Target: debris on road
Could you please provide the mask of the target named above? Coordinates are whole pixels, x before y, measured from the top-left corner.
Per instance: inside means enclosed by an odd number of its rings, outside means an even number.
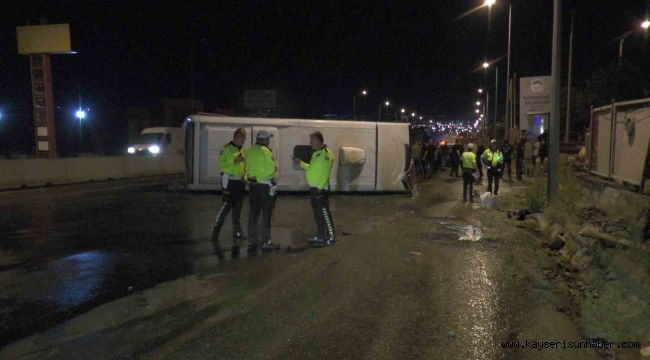
[[[480,197],[480,204],[481,208],[492,209],[498,209],[498,203],[497,199],[494,195],[489,192],[484,192]]]
[[[650,251],[650,249],[644,244],[638,243],[627,239],[621,238],[616,237],[600,231],[600,230],[592,226],[587,226],[581,230],[580,233],[582,235],[602,240],[610,244],[615,245],[620,245],[640,250],[646,251]]]
[[[532,214],[532,212],[528,209],[522,209],[524,210],[520,210],[517,214],[517,220],[522,221],[524,221],[525,220],[527,215]]]
[[[458,241],[477,241],[481,240],[482,236],[481,230],[477,226],[471,225],[463,226],[448,222],[441,222],[446,228],[455,232],[459,235]]]
[[[550,249],[555,250],[559,250],[563,248],[566,242],[560,237],[558,237],[552,241],[548,246]]]
[[[411,251],[410,254],[411,255],[422,255],[422,253],[420,252],[415,251]]]

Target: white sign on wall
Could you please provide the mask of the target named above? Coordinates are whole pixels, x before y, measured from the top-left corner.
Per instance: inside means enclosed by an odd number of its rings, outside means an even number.
[[[537,76],[535,77],[524,77],[520,79],[520,123],[519,125],[521,130],[527,130],[533,126],[533,117],[528,115],[542,114],[551,113],[552,80],[552,76]]]

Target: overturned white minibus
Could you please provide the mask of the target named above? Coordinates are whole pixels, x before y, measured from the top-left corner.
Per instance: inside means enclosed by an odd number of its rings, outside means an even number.
[[[218,158],[221,150],[225,144],[232,140],[234,131],[240,127],[246,129],[248,138],[244,147],[248,149],[255,140],[254,135],[259,130],[265,130],[273,134],[269,146],[273,153],[277,166],[277,175],[278,191],[307,191],[308,187],[302,170],[293,164],[291,155],[308,162],[312,151],[309,145],[309,134],[317,130],[323,134],[325,143],[336,156],[330,179],[331,191],[350,192],[381,192],[406,191],[406,172],[410,163],[409,138],[409,129],[407,123],[395,123],[265,118],[232,117],[209,114],[198,114],[187,117],[184,124],[185,137],[186,183],[190,190],[202,191],[221,190],[221,174],[218,165]]]

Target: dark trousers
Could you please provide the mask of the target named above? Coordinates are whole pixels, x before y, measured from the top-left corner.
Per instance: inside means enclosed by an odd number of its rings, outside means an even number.
[[[470,201],[473,201],[473,188],[474,178],[473,174],[474,170],[471,170],[463,169],[463,200],[467,200],[468,196],[468,191],[469,193],[469,197]]]
[[[511,181],[512,177],[512,166],[511,168],[512,159],[510,158],[506,159],[505,158],[504,167],[505,167],[504,172],[504,174],[506,169],[507,171],[508,177]]]
[[[323,239],[331,242],[335,242],[335,231],[334,224],[331,212],[329,208],[328,191],[326,190],[319,190],[311,186],[310,191],[311,204],[315,221],[317,226],[317,234]]]
[[[219,238],[220,232],[230,211],[232,210],[233,240],[233,246],[239,246],[238,241],[241,237],[242,229],[240,219],[244,199],[245,189],[245,182],[242,180],[230,180],[226,189],[223,190],[223,203],[216,218],[212,234],[212,242],[216,250],[219,251]]]
[[[450,159],[450,166],[451,168],[449,176],[453,177],[456,176],[456,177],[458,176],[459,166],[458,160],[454,159]]]
[[[429,170],[428,177],[431,178],[434,172],[437,171],[437,164],[435,156],[433,156],[428,159],[429,166]]]
[[[523,170],[524,162],[523,158],[519,157],[516,160],[516,175],[517,179],[522,179]]]
[[[498,194],[499,186],[499,184],[500,172],[498,167],[491,167],[487,169],[488,184],[487,191],[496,195]],[[493,187],[492,187],[494,182],[494,191],[492,191]]]
[[[250,189],[249,200],[250,206],[248,228],[248,245],[258,244],[258,229],[257,224],[261,213],[262,215],[262,241],[265,242],[271,240],[271,228],[272,216],[275,206],[276,196],[270,196],[270,187],[268,184],[254,183],[250,183]]]

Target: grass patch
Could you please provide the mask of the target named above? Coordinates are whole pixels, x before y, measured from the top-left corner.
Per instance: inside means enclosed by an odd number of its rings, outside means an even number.
[[[547,182],[546,178],[542,176],[541,170],[537,166],[532,184],[525,190],[525,196],[527,203],[529,209],[533,212],[541,212],[544,208],[547,202]]]
[[[543,213],[545,218],[551,223],[557,223],[563,226],[570,224],[578,224],[584,221],[585,210],[588,208],[589,204],[582,190],[582,185],[575,175],[572,167],[568,164],[563,164],[557,168],[557,189],[552,195],[550,201],[548,201]]]

